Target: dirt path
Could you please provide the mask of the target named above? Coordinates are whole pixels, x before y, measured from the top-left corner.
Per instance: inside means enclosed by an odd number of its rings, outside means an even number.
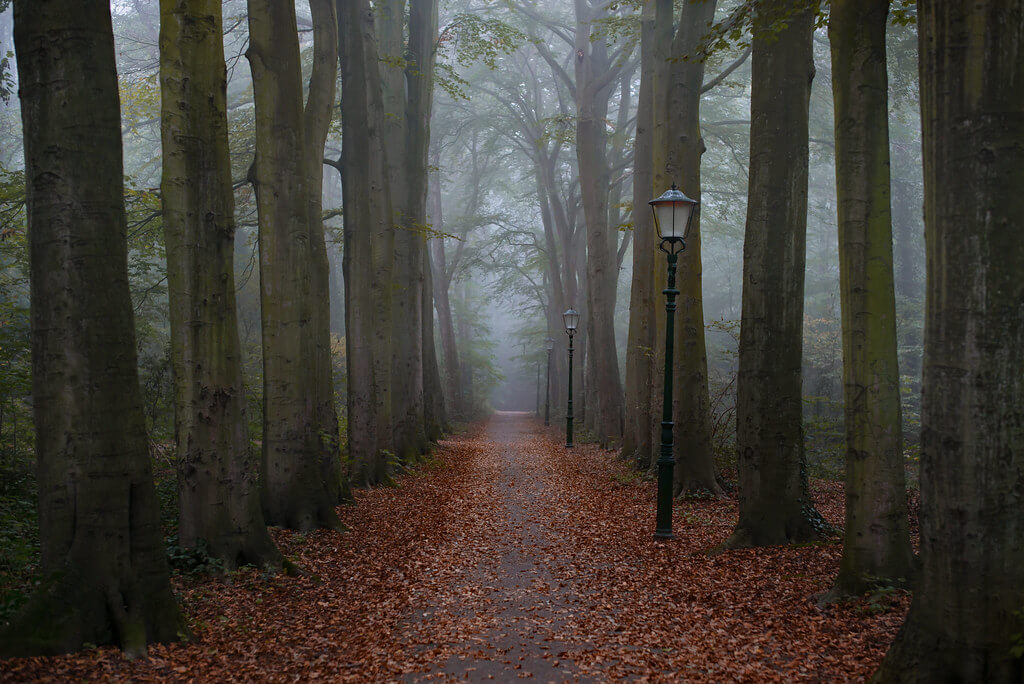
[[[0,681],[251,681],[414,682],[439,680],[506,681],[524,677],[536,681],[860,681],[873,672],[901,622],[909,600],[904,593],[819,609],[810,598],[830,585],[842,551],[838,543],[733,552],[710,558],[704,553],[728,536],[736,516],[735,500],[691,500],[677,503],[674,524],[678,539],[668,544],[653,542],[654,485],[630,472],[614,455],[587,444],[566,451],[555,428],[547,431],[528,414],[497,414],[485,425],[444,441],[431,461],[400,477],[396,487],[358,491],[356,505],[338,508],[347,531],[303,534],[272,530],[281,551],[305,570],[301,576],[266,575],[249,568],[222,578],[178,576],[174,579],[193,637],[191,642],[152,645],[148,657],[129,661],[111,647],[59,657],[0,661]],[[841,487],[819,485],[814,494],[819,510],[834,523],[842,521]]]
[[[430,577],[446,577],[441,593],[415,592],[416,617],[405,625],[397,640],[416,645],[411,654],[424,670],[406,676],[410,682],[455,676],[505,681],[519,677],[534,677],[543,682],[584,678],[572,662],[571,653],[587,646],[566,637],[566,617],[581,609],[581,588],[555,578],[566,570],[560,551],[566,532],[564,521],[549,520],[546,513],[558,495],[551,485],[546,453],[550,445],[526,414],[498,412],[490,421],[479,447],[479,456],[467,490],[477,503],[477,514],[455,528],[426,571]]]

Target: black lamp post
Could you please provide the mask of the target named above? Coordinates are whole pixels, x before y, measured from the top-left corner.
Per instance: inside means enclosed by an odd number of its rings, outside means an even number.
[[[570,449],[573,445],[573,337],[576,331],[580,316],[581,315],[570,307],[563,315],[563,320],[566,333],[569,337],[568,356],[569,360],[568,369],[568,395],[566,425],[566,447]]]
[[[676,288],[676,271],[678,254],[684,250],[694,210],[698,202],[687,197],[673,183],[672,188],[650,202],[654,215],[655,228],[661,241],[659,248],[667,254],[668,268],[667,288],[663,291],[667,299],[663,410],[660,455],[658,461],[658,488],[655,538],[673,539],[672,526],[673,474],[675,462],[673,455],[672,382],[675,299],[679,292]]]
[[[547,356],[547,367],[545,377],[545,403],[544,422],[545,426],[550,425],[550,374],[553,346],[554,348],[554,340],[549,337],[546,342]]]
[[[535,416],[539,417],[540,413],[540,365],[538,360],[536,368],[536,395]]]

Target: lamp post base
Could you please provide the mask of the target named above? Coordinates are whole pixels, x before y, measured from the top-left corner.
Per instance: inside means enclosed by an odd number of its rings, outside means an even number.
[[[653,535],[656,540],[673,540],[677,538],[672,532],[671,530],[657,530]]]

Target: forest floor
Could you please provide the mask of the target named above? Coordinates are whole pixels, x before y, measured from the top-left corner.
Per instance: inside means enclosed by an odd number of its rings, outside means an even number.
[[[250,568],[219,577],[174,577],[194,636],[192,642],[151,646],[149,657],[128,661],[114,648],[99,648],[63,657],[0,661],[0,681],[45,680],[219,681],[228,680],[428,681],[454,678],[476,680],[597,681],[646,678],[655,681],[839,681],[863,679],[874,671],[904,617],[910,595],[896,590],[878,592],[847,603],[819,608],[813,596],[828,589],[842,555],[839,542],[706,554],[730,533],[736,514],[735,500],[685,499],[675,507],[676,541],[653,541],[654,484],[636,476],[611,453],[588,444],[565,450],[555,428],[544,428],[529,414],[499,413],[467,434],[447,439],[427,463],[399,479],[398,486],[357,492],[357,505],[340,509],[347,531],[303,534],[274,530],[283,552],[307,571],[300,576],[268,576]],[[842,485],[815,481],[812,494],[820,511],[834,524],[842,523]]]

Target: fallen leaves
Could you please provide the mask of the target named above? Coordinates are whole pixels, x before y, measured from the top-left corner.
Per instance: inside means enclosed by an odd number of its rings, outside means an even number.
[[[301,534],[273,531],[282,552],[305,568],[306,575],[264,577],[253,569],[222,580],[176,581],[197,640],[189,644],[152,645],[149,657],[128,662],[116,649],[104,648],[61,657],[15,659],[0,664],[3,680],[130,679],[134,681],[321,680],[342,682],[470,678],[474,680],[532,678],[544,681],[633,678],[650,681],[726,681],[861,680],[873,672],[901,622],[909,600],[904,594],[889,596],[881,611],[864,601],[819,608],[810,597],[830,587],[842,551],[838,543],[736,551],[710,557],[704,553],[728,536],[737,511],[734,500],[678,501],[675,510],[676,541],[653,542],[654,484],[635,479],[613,455],[589,445],[565,450],[554,435],[524,416],[498,414],[484,430],[442,442],[434,467],[403,477],[400,487],[357,492],[356,506],[338,509],[348,531]],[[815,484],[815,503],[830,523],[842,523],[842,486]]]

